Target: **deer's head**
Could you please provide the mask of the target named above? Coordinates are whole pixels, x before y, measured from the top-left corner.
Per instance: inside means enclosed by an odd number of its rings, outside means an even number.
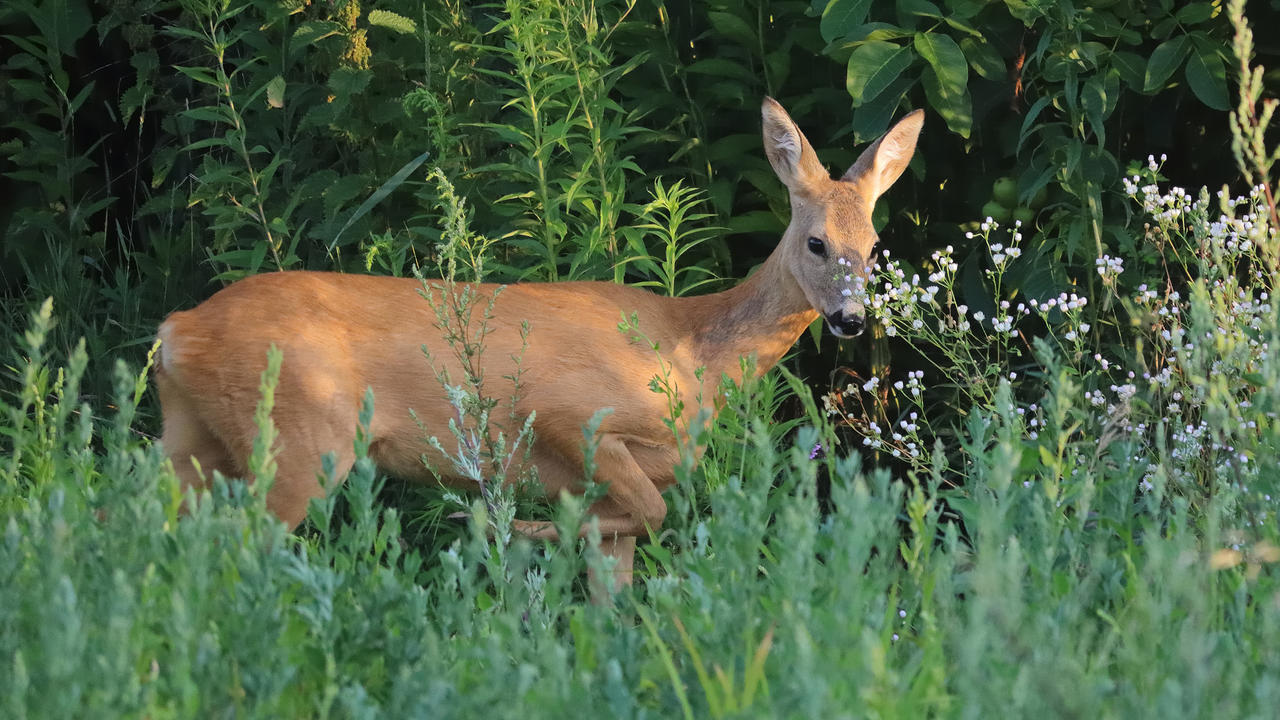
[[[831,332],[838,337],[851,337],[862,333],[866,313],[856,286],[865,281],[872,249],[878,239],[871,222],[873,203],[902,173],[913,155],[924,118],[922,110],[911,112],[865,151],[839,180],[833,180],[818,159],[813,148],[782,106],[771,98],[765,98],[762,109],[764,147],[774,171],[789,190],[792,218],[779,247],[784,263],[814,309],[824,317]]]

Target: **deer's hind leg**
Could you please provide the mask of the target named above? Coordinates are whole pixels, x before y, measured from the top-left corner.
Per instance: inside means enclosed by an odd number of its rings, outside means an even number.
[[[189,488],[206,489],[211,481],[215,470],[228,477],[243,475],[243,465],[202,417],[196,402],[169,377],[161,373],[156,381],[163,414],[162,445],[173,463],[183,494]]]
[[[322,365],[290,369],[286,358],[276,395],[277,401],[272,415],[279,434],[275,447],[277,468],[274,481],[267,494],[266,501],[269,510],[293,529],[306,518],[309,501],[334,490],[345,479],[355,460],[354,445],[358,420],[359,405],[355,394],[338,385],[333,378],[344,377],[335,368]],[[324,455],[335,453],[334,487],[325,488],[321,481]]]
[[[266,507],[292,529],[304,521],[310,499],[325,494],[320,478],[325,453],[336,453],[335,480],[341,483],[353,464],[358,407],[349,394],[334,383],[332,368],[311,366],[310,371],[290,367],[287,360],[282,366],[272,418],[279,434],[274,445],[275,477],[266,497]],[[231,403],[212,400],[201,401],[172,378],[163,375],[158,382],[165,424],[162,440],[185,489],[189,487],[205,488],[215,469],[230,477],[246,477],[248,462],[258,430],[253,418],[255,403],[247,401]],[[199,473],[190,459],[194,457],[200,465]]]

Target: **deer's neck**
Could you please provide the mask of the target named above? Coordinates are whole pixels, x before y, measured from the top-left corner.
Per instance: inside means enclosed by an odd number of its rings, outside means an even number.
[[[776,249],[760,269],[749,278],[730,290],[701,297],[694,316],[695,340],[709,379],[718,379],[722,372],[737,380],[741,380],[740,357],[755,355],[756,376],[762,374],[776,364],[818,315],[812,308],[801,289],[780,258],[780,250]]]

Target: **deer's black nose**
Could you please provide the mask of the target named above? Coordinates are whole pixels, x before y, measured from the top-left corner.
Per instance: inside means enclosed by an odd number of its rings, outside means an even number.
[[[827,321],[832,333],[839,337],[848,338],[860,335],[864,328],[864,316],[860,314],[853,315],[847,314],[843,311],[836,311],[827,315]]]

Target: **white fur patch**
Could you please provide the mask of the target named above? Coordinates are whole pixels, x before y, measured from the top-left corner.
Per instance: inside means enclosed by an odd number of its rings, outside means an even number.
[[[801,149],[797,134],[781,128],[774,136],[773,140],[776,150],[785,155],[789,163],[794,167],[798,160],[801,154]]]
[[[159,364],[162,369],[172,369],[173,358],[172,354],[174,346],[171,336],[171,326],[167,320],[158,327],[157,336],[161,341],[161,346],[159,352]]]

